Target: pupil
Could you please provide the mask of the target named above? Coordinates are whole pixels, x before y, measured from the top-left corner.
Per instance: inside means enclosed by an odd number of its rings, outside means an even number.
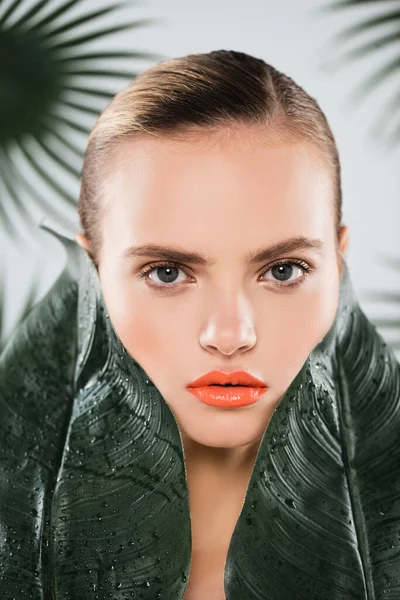
[[[177,275],[178,271],[178,267],[158,267],[157,270],[157,274],[162,282],[165,283],[171,283]],[[167,274],[165,275],[160,276],[159,271],[163,272],[167,272]]]
[[[291,275],[293,270],[293,266],[291,264],[287,263],[288,264],[275,265],[272,269],[273,275],[279,280],[285,281],[285,277],[287,274],[289,279]]]

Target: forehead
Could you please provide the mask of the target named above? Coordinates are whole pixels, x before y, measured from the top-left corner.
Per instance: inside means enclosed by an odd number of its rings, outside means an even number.
[[[156,139],[148,136],[121,144],[110,163],[106,189],[108,209],[103,228],[104,241],[111,236],[120,245],[134,241],[143,243],[158,242],[172,243],[179,239],[186,246],[191,242],[204,240],[204,236],[215,238],[237,234],[239,229],[250,243],[252,236],[275,241],[292,236],[304,235],[321,236],[329,228],[333,229],[333,188],[330,174],[315,149],[305,142],[279,144],[261,136],[219,135],[208,134],[194,139]]]

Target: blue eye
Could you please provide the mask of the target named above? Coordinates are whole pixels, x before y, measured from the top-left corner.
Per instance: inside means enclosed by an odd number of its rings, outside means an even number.
[[[162,284],[176,283],[177,274],[181,269],[174,265],[169,265],[167,266],[162,266],[154,267],[150,272],[154,271],[157,273],[157,277],[161,280]]]
[[[185,283],[181,281],[176,281],[180,270],[188,275],[188,273],[184,267],[173,263],[161,263],[155,264],[153,263],[141,271],[139,276],[145,279],[146,283],[150,286],[159,289],[170,289],[181,286]],[[306,262],[299,260],[282,260],[271,265],[264,273],[271,271],[276,279],[271,283],[275,283],[281,287],[293,287],[302,283],[307,273],[313,270]],[[294,266],[301,270],[303,274],[292,282],[287,283],[292,275],[295,271]],[[154,282],[150,276],[153,272],[157,272],[157,277],[160,279],[161,283]]]
[[[280,281],[287,282],[291,276],[295,273],[295,268],[303,271],[304,273],[305,268],[300,265],[293,263],[288,262],[284,263],[276,264],[269,268],[266,272],[271,271],[274,277],[276,277],[278,282]],[[295,264],[295,267],[292,266]]]

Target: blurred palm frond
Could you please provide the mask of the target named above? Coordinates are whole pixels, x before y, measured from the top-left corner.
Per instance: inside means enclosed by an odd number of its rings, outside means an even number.
[[[399,317],[384,316],[378,317],[369,317],[370,321],[378,328],[388,330],[394,333],[394,340],[389,342],[391,347],[395,350],[400,350],[400,310],[399,313]],[[395,306],[397,310],[400,306],[400,291],[374,290],[367,290],[361,294],[363,298],[374,301],[382,302],[385,307]],[[382,265],[393,268],[397,273],[397,275],[400,275],[400,259],[396,257],[381,255],[378,260]]]
[[[115,34],[135,30],[158,22],[158,19],[130,19],[121,10],[131,3],[113,2],[103,7],[85,8],[85,0],[63,0],[59,2],[44,0],[13,0],[0,6],[0,74],[0,226],[16,238],[15,218],[12,214],[11,208],[18,212],[18,217],[28,225],[34,224],[28,208],[35,206],[47,216],[60,220],[62,216],[56,202],[76,208],[78,200],[77,192],[87,139],[97,117],[114,95],[137,75],[131,64],[134,59],[163,59],[161,55],[147,52],[123,48],[114,50],[104,49],[104,40]]]
[[[331,38],[328,50],[329,55],[336,57],[328,59],[320,65],[321,70],[332,72],[359,59],[387,50],[392,51],[393,57],[382,60],[382,64],[347,97],[346,101],[347,105],[357,105],[379,86],[393,78],[393,83],[390,93],[391,95],[369,133],[374,143],[379,139],[385,142],[387,147],[392,148],[400,142],[400,85],[396,85],[400,75],[400,0],[341,0],[311,10],[315,14],[324,15],[328,13],[341,12],[349,9],[374,11],[373,15],[364,17],[353,25],[347,27]],[[349,41],[357,44],[337,57],[338,48],[342,50],[344,44]],[[355,41],[366,34],[370,37],[366,40],[359,43]]]

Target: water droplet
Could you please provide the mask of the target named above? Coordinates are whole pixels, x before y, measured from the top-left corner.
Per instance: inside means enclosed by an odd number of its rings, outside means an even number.
[[[292,508],[296,508],[296,506],[292,498],[287,498],[286,497],[285,502],[288,506]]]

